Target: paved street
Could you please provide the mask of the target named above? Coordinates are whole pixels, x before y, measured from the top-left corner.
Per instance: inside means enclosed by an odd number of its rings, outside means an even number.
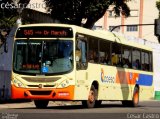
[[[0,105],[0,110],[1,114],[0,118],[5,119],[29,119],[27,118],[33,119],[31,118],[38,119],[45,119],[43,118],[50,119],[58,118],[61,119],[67,119],[71,118],[80,119],[84,118],[89,119],[104,119],[102,118],[119,119],[160,119],[160,101],[146,101],[140,102],[140,105],[136,108],[127,107],[123,107],[120,102],[112,102],[106,101],[108,102],[103,102],[102,106],[98,108],[88,109],[83,109],[80,103],[72,102],[72,106],[70,102],[50,102],[47,108],[45,109],[36,109],[33,102],[8,103]]]

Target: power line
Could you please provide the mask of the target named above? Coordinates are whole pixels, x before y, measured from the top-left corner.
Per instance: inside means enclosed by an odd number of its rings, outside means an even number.
[[[111,32],[115,29],[122,26],[139,26],[152,25],[156,25],[154,24],[130,24],[128,25],[119,25],[115,26],[110,30]]]

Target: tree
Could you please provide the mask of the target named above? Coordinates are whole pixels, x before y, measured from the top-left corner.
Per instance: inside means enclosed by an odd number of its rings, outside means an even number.
[[[159,12],[159,19],[160,17],[160,0],[157,0],[156,2],[156,6]]]
[[[157,0],[156,2],[156,6],[159,12],[159,18],[157,19],[155,19],[155,27],[154,25],[155,29],[154,27],[154,32],[158,39],[158,40],[160,44],[160,0]]]
[[[14,26],[16,22],[16,21],[20,15],[22,9],[26,7],[26,6],[29,2],[31,0],[24,0],[26,1],[22,0],[0,0],[0,48],[5,42],[7,33],[11,32],[10,31],[10,28]],[[2,33],[1,29],[3,29],[3,32],[5,33]]]
[[[0,28],[6,28],[4,29],[12,27],[15,23],[20,14],[20,8],[21,10],[23,6],[24,7],[28,4],[30,0],[0,0]]]
[[[113,9],[117,16],[118,15],[119,17],[120,13],[121,13],[126,16],[126,17],[130,15],[130,10],[126,3],[132,0],[44,0],[48,9],[48,10],[53,18],[61,22],[62,23],[74,24],[80,26],[81,26],[82,20],[86,19],[86,23],[84,23],[83,27],[90,28],[92,28],[95,22],[101,18],[105,13],[107,9],[108,9],[110,5],[113,5]]]

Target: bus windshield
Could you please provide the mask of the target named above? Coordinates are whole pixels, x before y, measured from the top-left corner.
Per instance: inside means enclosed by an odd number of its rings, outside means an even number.
[[[13,71],[15,72],[29,74],[35,74],[33,75],[42,74],[56,74],[68,72],[72,70],[73,66],[73,61],[72,63],[73,57],[73,41],[71,40],[33,40],[27,39],[29,40],[17,40],[16,39],[14,48]]]

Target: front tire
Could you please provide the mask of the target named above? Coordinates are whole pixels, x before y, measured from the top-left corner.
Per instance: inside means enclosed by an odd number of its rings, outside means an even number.
[[[48,105],[49,101],[47,100],[34,100],[34,105],[35,103],[36,108],[46,108]]]
[[[86,108],[94,108],[96,106],[97,94],[98,94],[97,89],[94,89],[96,88],[92,85],[90,90],[89,93],[88,100],[86,100],[82,101],[82,105]]]

